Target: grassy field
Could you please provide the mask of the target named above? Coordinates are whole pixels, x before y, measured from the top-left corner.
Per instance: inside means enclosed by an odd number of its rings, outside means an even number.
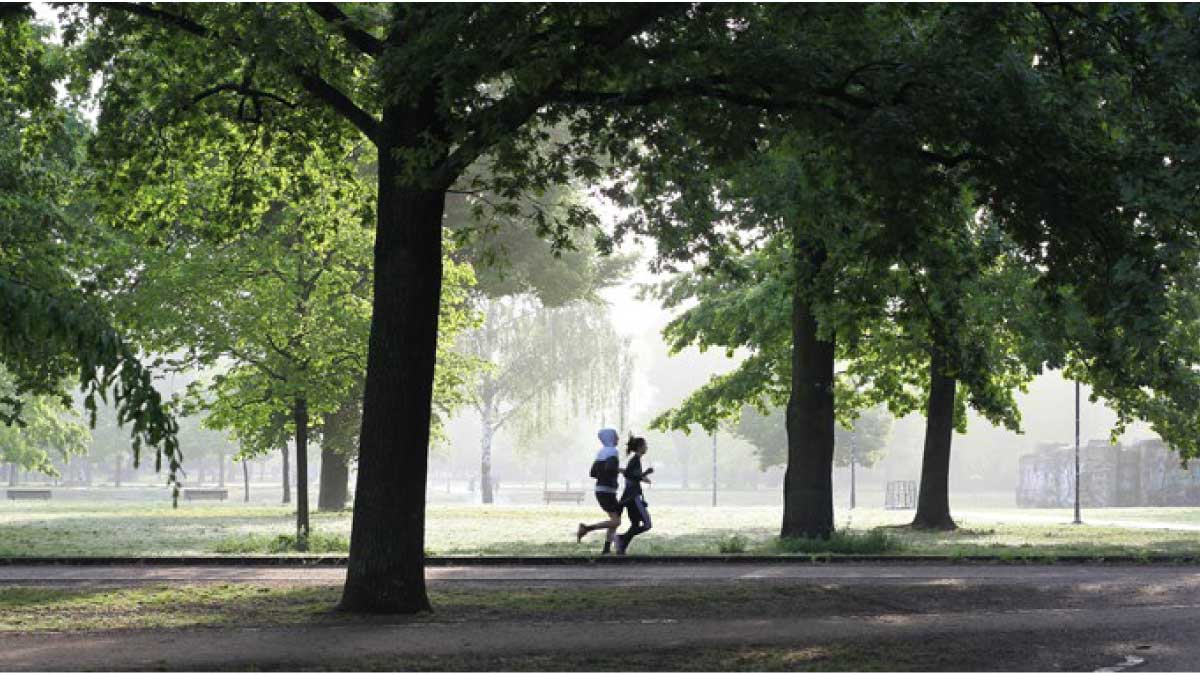
[[[741,553],[869,553],[971,555],[993,555],[1006,558],[1049,557],[1064,555],[1200,555],[1200,532],[1125,526],[1119,524],[1178,524],[1182,529],[1200,523],[1200,509],[1091,509],[1084,516],[1097,524],[1071,526],[1069,511],[1000,509],[970,512],[959,518],[960,530],[950,533],[915,532],[903,527],[912,513],[864,509],[838,512],[837,526],[844,535],[828,543],[794,542],[781,544],[775,537],[781,514],[777,507],[734,507],[720,508],[665,506],[653,508],[655,529],[637,540],[630,552],[643,555]],[[288,553],[284,538],[293,533],[293,516],[287,507],[217,504],[169,506],[116,502],[69,502],[51,503],[9,502],[0,504],[0,556],[129,556]],[[428,513],[427,551],[432,554],[469,555],[592,555],[600,546],[600,532],[578,545],[572,535],[576,522],[597,520],[594,507],[430,505]],[[349,513],[313,513],[313,552],[345,552],[350,526]]]

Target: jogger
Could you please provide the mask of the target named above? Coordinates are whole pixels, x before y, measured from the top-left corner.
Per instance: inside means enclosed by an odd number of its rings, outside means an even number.
[[[616,530],[620,526],[622,509],[617,499],[617,490],[619,470],[619,452],[616,446],[619,440],[618,432],[610,428],[604,428],[597,433],[602,445],[592,465],[590,475],[596,479],[595,497],[602,510],[609,516],[608,520],[590,524],[579,523],[576,534],[578,543],[589,532],[599,529],[606,529],[606,537],[602,554],[610,554]]]
[[[649,450],[644,438],[631,436],[627,444],[627,454],[632,455],[623,472],[625,476],[625,488],[620,502],[628,514],[631,528],[617,537],[617,555],[624,555],[634,537],[651,529],[652,524],[650,514],[643,496],[641,482],[652,483],[648,477],[653,470],[642,471],[641,458]]]

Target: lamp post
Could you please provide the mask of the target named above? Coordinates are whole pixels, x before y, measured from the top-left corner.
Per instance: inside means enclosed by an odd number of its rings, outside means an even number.
[[[855,473],[856,455],[856,443],[855,436],[851,432],[850,439],[850,480],[851,484],[850,495],[850,509],[853,510],[856,506],[856,477]]]
[[[715,430],[712,435],[712,507],[717,507],[717,436]]]
[[[1078,380],[1075,381],[1075,453],[1074,457],[1075,465],[1074,469],[1075,487],[1074,514],[1073,524],[1082,524],[1081,516],[1080,501],[1080,384]]]

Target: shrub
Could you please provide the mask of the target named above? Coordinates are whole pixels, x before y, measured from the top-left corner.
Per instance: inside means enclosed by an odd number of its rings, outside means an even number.
[[[297,546],[297,537],[293,535],[280,535],[273,538],[266,535],[252,534],[224,539],[216,543],[214,547],[215,552],[225,554],[282,553],[300,552],[317,554],[322,553],[348,553],[348,538],[341,535],[321,533],[311,533],[307,540],[307,546],[302,549]]]
[[[747,538],[741,535],[735,534],[718,540],[717,545],[718,551],[723,554],[737,554],[744,553],[749,542]]]
[[[341,535],[320,533],[310,533],[307,539],[307,546],[300,547],[298,539],[295,535],[280,535],[272,542],[267,552],[274,553],[303,552],[310,553],[348,553],[349,543],[347,538]]]
[[[878,554],[900,550],[904,547],[900,541],[878,528],[864,533],[857,533],[846,531],[835,531],[828,539],[812,538],[781,538],[777,540],[777,546],[780,551],[786,553],[795,553],[870,554]]]

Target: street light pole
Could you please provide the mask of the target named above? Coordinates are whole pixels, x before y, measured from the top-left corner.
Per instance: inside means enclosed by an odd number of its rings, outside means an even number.
[[[717,507],[717,436],[715,430],[712,435],[712,506]]]
[[[1075,454],[1074,458],[1075,464],[1075,488],[1074,517],[1073,524],[1082,524],[1081,516],[1080,501],[1080,383],[1076,379],[1075,386]]]
[[[850,476],[851,480],[850,499],[850,509],[853,510],[856,506],[856,477],[855,473],[856,455],[856,443],[854,435],[850,435]]]

